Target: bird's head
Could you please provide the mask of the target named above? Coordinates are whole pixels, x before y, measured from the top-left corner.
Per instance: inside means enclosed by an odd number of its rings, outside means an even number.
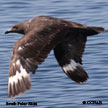
[[[11,28],[4,32],[6,33],[4,34],[13,33],[25,34],[26,32],[27,27],[25,26],[27,26],[26,22],[22,23],[18,23],[16,24]]]

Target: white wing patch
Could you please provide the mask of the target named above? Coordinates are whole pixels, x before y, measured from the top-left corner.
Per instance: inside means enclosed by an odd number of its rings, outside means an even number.
[[[21,65],[20,62],[20,60],[17,60],[16,63],[17,65]]]
[[[15,65],[15,64],[19,66],[20,68],[20,72],[16,71],[16,74],[13,76],[9,77],[9,84],[12,84],[12,86],[14,82],[17,83],[18,83],[18,80],[22,80],[22,77],[26,78],[24,77],[30,77],[30,74],[26,72],[26,71],[22,66],[19,59],[18,61],[17,59],[16,63],[13,64],[14,67]]]
[[[23,49],[21,48],[23,47],[20,47],[19,46],[18,51]]]
[[[63,66],[63,70],[67,73],[67,71],[71,71],[69,70],[74,71],[77,67],[78,66],[81,64],[75,62],[74,60],[71,60],[70,64],[67,64]]]

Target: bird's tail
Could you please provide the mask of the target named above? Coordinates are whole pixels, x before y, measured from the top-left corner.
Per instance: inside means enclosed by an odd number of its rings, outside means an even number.
[[[87,35],[89,36],[98,34],[102,32],[104,32],[104,28],[102,27],[88,27],[87,30]]]
[[[104,32],[104,28],[102,27],[91,27],[93,26],[89,27],[85,26],[86,27],[77,27],[73,28],[74,30],[74,31],[87,35],[85,36],[90,36],[98,34],[102,32]]]

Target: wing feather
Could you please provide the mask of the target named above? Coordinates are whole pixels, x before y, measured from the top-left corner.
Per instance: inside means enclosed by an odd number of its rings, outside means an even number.
[[[79,34],[80,33],[77,33],[73,34],[75,38],[74,39],[70,37],[70,39],[68,40],[66,40],[61,43],[55,47],[54,52],[56,58],[59,64],[62,68],[63,70],[68,76],[69,77],[73,80],[77,82],[77,83],[81,83],[87,80],[88,76],[84,69],[83,69],[81,65],[82,63],[82,59],[81,59],[83,54],[86,42],[87,36]]]
[[[53,27],[49,29],[45,28],[39,30],[39,29],[33,31],[27,34],[15,43],[13,50],[11,59],[10,64],[9,74],[8,89],[8,97],[10,98],[12,96],[14,97],[20,94],[21,93],[25,92],[25,91],[30,89],[31,85],[30,76],[30,72],[35,73],[35,71],[38,67],[39,63],[40,65],[48,55],[50,52],[56,45],[60,40],[59,39],[60,37],[58,36],[64,36],[62,35],[60,35],[60,31],[57,27]],[[61,32],[61,34],[63,34],[63,32]],[[56,44],[55,43],[56,40]]]

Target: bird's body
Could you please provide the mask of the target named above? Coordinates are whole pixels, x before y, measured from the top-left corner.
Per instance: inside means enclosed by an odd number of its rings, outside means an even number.
[[[87,80],[88,76],[84,69],[81,66],[82,62],[81,58],[83,54],[87,38],[87,36],[94,35],[102,32],[105,30],[101,27],[88,27],[78,23],[64,20],[57,18],[50,17],[46,16],[40,16],[32,19],[26,22],[22,23],[15,24],[10,30],[6,31],[6,33],[11,33],[9,32],[24,34],[24,35],[21,39],[16,42],[13,48],[12,57],[10,63],[9,75],[8,90],[8,95],[9,99],[12,95],[14,97],[27,90],[30,89],[31,85],[30,76],[29,72],[35,73],[36,69],[37,69],[39,64],[41,64],[48,55],[52,49],[53,51],[54,49],[54,53],[57,60],[59,64],[62,68],[65,73],[73,80],[79,83],[81,83]]]

